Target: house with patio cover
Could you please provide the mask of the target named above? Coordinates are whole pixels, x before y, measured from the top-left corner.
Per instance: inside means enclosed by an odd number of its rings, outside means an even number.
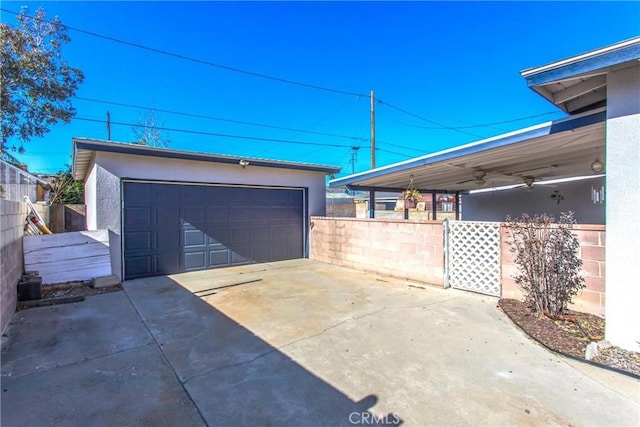
[[[636,282],[640,274],[638,255],[640,248],[640,227],[638,217],[640,210],[640,37],[520,72],[528,87],[565,113],[567,117],[450,149],[330,181],[330,187],[343,187],[370,192],[369,206],[374,206],[376,191],[402,191],[410,180],[422,192],[454,194],[462,208],[457,214],[464,221],[503,221],[507,214],[517,216],[524,213],[575,211],[578,224],[600,225],[602,230],[596,239],[601,256],[602,289],[606,285],[606,294],[602,298],[606,320],[606,339],[614,344],[631,350],[640,351],[640,289]],[[505,191],[476,191],[486,185],[490,187],[513,186]],[[542,186],[559,181],[554,187]],[[582,178],[569,182],[561,182],[571,178]]]

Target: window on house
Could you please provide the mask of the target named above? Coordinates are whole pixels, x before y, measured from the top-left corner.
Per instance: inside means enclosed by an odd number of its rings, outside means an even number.
[[[441,205],[441,211],[444,212],[452,212],[453,210],[453,202],[442,202]]]

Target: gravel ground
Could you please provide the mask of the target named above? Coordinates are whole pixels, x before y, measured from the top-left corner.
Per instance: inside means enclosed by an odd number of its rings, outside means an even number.
[[[531,312],[530,308],[523,302],[512,299],[501,299],[498,304],[513,322],[532,338],[555,351],[584,359],[586,346],[591,342],[599,342],[603,340],[605,328],[605,320],[591,314],[570,311],[561,319],[551,319],[547,317],[539,317]],[[603,349],[599,347],[598,355],[591,360],[592,362],[624,371],[640,378],[640,353],[626,350],[618,347],[605,345]]]
[[[90,281],[84,282],[70,282],[62,284],[52,285],[42,285],[42,299],[78,296],[88,296],[102,294],[122,290],[122,286],[118,285],[109,287],[99,288],[93,288]]]

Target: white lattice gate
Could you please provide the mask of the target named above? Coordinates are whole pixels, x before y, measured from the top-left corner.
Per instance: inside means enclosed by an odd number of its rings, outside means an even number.
[[[446,230],[446,251],[447,255],[446,270],[446,284],[451,287],[501,297],[500,229],[500,223],[491,222],[449,221]]]

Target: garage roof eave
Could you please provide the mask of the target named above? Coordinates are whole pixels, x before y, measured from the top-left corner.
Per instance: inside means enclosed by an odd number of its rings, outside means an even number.
[[[431,165],[448,162],[460,157],[484,153],[494,149],[513,145],[533,139],[556,134],[563,132],[576,130],[580,128],[604,122],[606,118],[606,113],[603,108],[597,111],[548,122],[494,137],[474,142],[464,145],[418,157],[402,162],[332,180],[328,183],[330,188],[345,186],[363,188],[367,186],[371,186],[371,182],[377,178],[386,177],[396,174],[405,174],[415,169]],[[379,191],[398,190],[394,188],[384,188],[378,186]]]
[[[95,152],[104,152],[137,155],[172,159],[202,161],[214,163],[233,164],[238,164],[242,161],[247,161],[249,166],[254,166],[301,170],[333,174],[340,171],[340,167],[307,163],[282,161],[239,156],[182,151],[131,144],[85,138],[73,138],[73,174],[75,179],[80,180],[84,179]]]

